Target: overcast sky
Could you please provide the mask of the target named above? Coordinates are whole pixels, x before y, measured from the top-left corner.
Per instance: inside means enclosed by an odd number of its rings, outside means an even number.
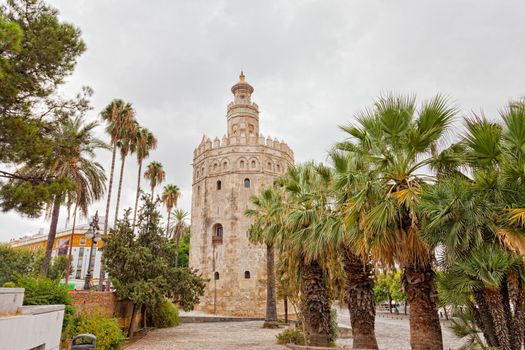
[[[261,133],[285,140],[294,149],[297,162],[313,159],[324,162],[327,148],[344,136],[336,126],[350,122],[354,114],[372,103],[376,97],[385,92],[414,93],[422,100],[439,92],[451,96],[465,114],[482,109],[487,116],[494,117],[501,106],[511,99],[525,95],[525,1],[305,1],[246,1],[52,0],[52,4],[60,10],[60,18],[79,26],[88,49],[79,60],[75,73],[64,88],[64,93],[72,95],[86,84],[95,90],[89,119],[96,119],[100,110],[115,97],[133,102],[140,124],[150,129],[159,139],[158,148],[145,163],[154,160],[162,162],[166,171],[166,183],[176,183],[182,190],[181,207],[189,211],[191,198],[191,166],[193,151],[205,133],[213,138],[226,132],[226,105],[231,99],[230,87],[237,82],[241,67],[255,90],[252,100],[260,105]],[[0,214],[0,242],[48,228],[49,222],[43,219],[29,220],[14,213]],[[123,207],[132,206],[138,167],[134,160],[127,162],[123,195]],[[104,151],[98,158],[109,174],[110,154]],[[103,214],[105,201],[92,206]]]

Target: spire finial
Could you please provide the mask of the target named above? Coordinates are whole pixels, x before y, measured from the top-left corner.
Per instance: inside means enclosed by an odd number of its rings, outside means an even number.
[[[244,82],[245,81],[245,77],[242,68],[241,71],[239,78],[240,78],[240,82]]]

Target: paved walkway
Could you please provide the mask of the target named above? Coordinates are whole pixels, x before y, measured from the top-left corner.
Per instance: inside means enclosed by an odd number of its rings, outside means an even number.
[[[187,323],[174,328],[160,329],[151,331],[143,338],[126,347],[126,350],[170,350],[174,349],[181,350],[228,350],[232,349],[255,350],[272,350],[285,349],[285,347],[277,345],[275,337],[282,329],[273,330],[269,329],[262,329],[262,321],[243,321],[245,322]],[[397,350],[403,350],[410,349],[408,319],[392,319],[377,317],[376,322],[376,335],[380,349]],[[446,324],[442,324],[444,343],[444,350],[459,348],[464,344],[453,336]],[[345,325],[349,324],[348,312],[340,311],[339,316],[339,323]],[[350,348],[352,339],[339,339],[336,344]]]
[[[174,349],[181,350],[227,350],[231,349],[256,350],[268,350],[287,349],[284,347],[277,345],[275,335],[283,329],[263,329],[261,321],[246,321],[244,322],[190,323],[183,324],[174,328],[159,329],[151,331],[145,337],[130,345],[126,350],[170,350]]]
[[[410,349],[410,343],[409,322],[407,318],[401,319],[396,319],[376,317],[375,325],[376,337],[380,349],[397,350],[403,350]],[[448,327],[450,323],[446,321],[442,322],[443,346],[444,350],[453,350],[458,349],[465,344],[464,342],[454,336]],[[348,312],[348,310],[338,310],[338,323],[349,327],[350,323]],[[337,340],[337,345],[343,345],[350,347],[352,343],[352,339],[341,339]]]

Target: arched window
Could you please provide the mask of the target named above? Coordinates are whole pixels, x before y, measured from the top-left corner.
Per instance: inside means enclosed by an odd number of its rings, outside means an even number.
[[[213,232],[216,237],[222,237],[223,235],[223,226],[220,224],[216,224],[214,227],[214,228]]]
[[[227,170],[228,168],[228,163],[227,162],[223,162],[223,170]]]
[[[272,164],[273,163],[269,162],[267,164],[267,169],[270,170],[272,169]]]
[[[244,274],[244,278],[246,279],[250,279],[250,271],[245,271]]]
[[[215,163],[213,165],[213,171],[216,171],[218,167],[218,165],[219,164]]]
[[[214,278],[215,280],[219,280],[219,272],[215,272],[214,274]]]
[[[250,180],[251,179],[247,178],[245,179],[244,180],[244,187],[246,188],[250,188]]]
[[[217,190],[221,190],[221,186],[222,184],[220,180],[218,180],[217,183]]]
[[[242,170],[243,168],[244,170],[245,164],[244,160],[241,160],[240,163],[240,167]]]
[[[256,168],[256,164],[255,160],[252,160],[251,163],[251,167],[252,169]]]
[[[276,166],[276,171],[280,173],[280,166],[278,163]]]

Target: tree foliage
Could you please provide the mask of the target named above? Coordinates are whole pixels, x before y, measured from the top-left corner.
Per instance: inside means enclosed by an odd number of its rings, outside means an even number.
[[[39,216],[44,208],[44,203],[70,186],[65,180],[31,174],[19,174],[14,171],[21,165],[44,166],[53,160],[53,152],[56,146],[52,134],[61,118],[66,115],[70,116],[85,113],[89,108],[90,89],[86,88],[73,99],[65,99],[59,95],[58,89],[66,77],[73,72],[77,59],[85,49],[85,45],[80,36],[80,30],[71,24],[58,21],[58,11],[40,0],[9,0],[0,8],[0,163],[4,165],[0,169],[0,178],[5,178],[12,181],[0,184],[0,205],[3,210],[14,210],[30,216]]]
[[[130,222],[130,210],[126,211],[124,218],[118,222],[116,227],[111,231],[111,237],[107,239],[104,251],[104,262],[114,284],[119,298],[130,300],[135,304],[153,311],[167,297],[179,305],[183,310],[191,310],[204,292],[205,282],[196,271],[186,267],[175,267],[175,260],[176,252],[174,243],[165,237],[164,229],[160,226],[161,215],[157,209],[158,201],[152,202],[150,196],[143,195],[143,205],[139,213],[137,228],[137,235],[133,235],[133,228]]]

